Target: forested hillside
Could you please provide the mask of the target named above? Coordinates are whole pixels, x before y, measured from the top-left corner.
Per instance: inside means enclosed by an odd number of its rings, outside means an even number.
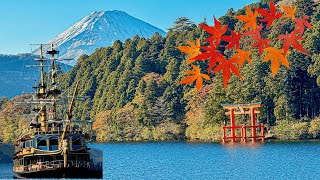
[[[171,28],[165,38],[156,33],[151,39],[140,38],[137,36],[122,43],[118,41],[114,43],[112,47],[100,48],[90,56],[82,56],[79,62],[70,72],[63,76],[63,83],[64,87],[74,86],[74,82],[81,80],[80,94],[90,96],[91,99],[76,105],[80,108],[76,113],[78,117],[84,118],[90,116],[96,120],[94,127],[98,134],[98,139],[102,141],[117,140],[158,140],[179,139],[183,138],[207,140],[219,139],[221,132],[220,128],[227,118],[220,104],[225,103],[246,103],[262,101],[264,105],[259,120],[271,127],[270,134],[274,131],[281,138],[302,138],[309,135],[308,128],[312,119],[319,115],[320,110],[319,29],[320,7],[310,0],[304,0],[293,2],[297,7],[296,17],[310,16],[313,30],[306,30],[302,44],[312,56],[307,56],[294,50],[290,55],[290,69],[281,68],[280,72],[272,79],[270,71],[270,64],[261,62],[260,56],[253,56],[251,64],[245,64],[242,70],[242,80],[232,77],[229,85],[226,90],[218,78],[214,78],[214,82],[210,85],[206,85],[200,92],[196,92],[191,86],[183,86],[178,84],[187,69],[184,55],[175,48],[180,45],[185,45],[187,40],[193,41],[198,37],[202,42],[208,35],[186,18],[181,18],[176,21],[175,27]],[[293,22],[289,19],[285,19],[275,22],[268,32],[264,32],[270,39],[293,29]],[[223,24],[231,24],[228,29],[239,30],[244,25],[232,17],[245,13],[245,9],[236,10],[230,9],[225,16],[220,17],[219,21]],[[281,129],[281,124],[293,123],[289,128],[299,127],[305,127],[305,131],[291,135],[286,133],[289,129]],[[251,8],[262,7],[268,7],[269,0],[264,1],[250,5]],[[250,49],[251,44],[246,41],[244,49]],[[243,117],[238,121],[245,121]],[[206,23],[211,24],[211,19]]]
[[[179,18],[164,38],[157,33],[150,39],[141,38],[137,36],[124,42],[116,41],[112,46],[98,49],[91,56],[82,56],[72,70],[65,74],[60,76],[60,83],[63,88],[74,87],[76,81],[80,80],[80,95],[90,96],[88,100],[76,104],[75,118],[90,118],[95,119],[93,127],[97,133],[98,141],[126,141],[149,140],[221,140],[221,125],[225,124],[228,117],[224,115],[221,103],[240,103],[263,102],[263,107],[258,117],[259,121],[266,124],[268,132],[267,136],[272,136],[282,139],[318,138],[320,130],[320,119],[316,119],[320,112],[320,61],[319,57],[320,39],[319,33],[320,25],[320,6],[311,0],[301,0],[297,1],[287,1],[297,6],[296,18],[309,16],[314,29],[304,32],[304,39],[301,43],[312,56],[307,56],[299,52],[292,50],[289,56],[290,62],[290,69],[281,67],[277,75],[273,78],[270,69],[270,63],[264,63],[256,51],[251,58],[253,63],[244,65],[241,70],[242,80],[232,76],[229,84],[225,90],[221,78],[212,78],[213,82],[204,86],[200,91],[196,91],[192,85],[180,85],[179,83],[185,75],[185,71],[189,68],[186,63],[185,56],[175,47],[187,45],[186,40],[194,41],[197,37],[203,42],[209,35],[186,18]],[[275,38],[293,29],[295,24],[289,19],[275,20],[273,26],[261,33],[267,38]],[[244,8],[237,11],[231,9],[218,20],[223,24],[229,24],[229,29],[238,31],[244,25],[233,17],[246,13]],[[269,6],[269,0],[261,0],[260,3],[252,4],[248,7],[255,8],[260,7],[264,8]],[[244,50],[252,50],[250,40],[244,40]],[[238,117],[238,121],[245,122],[247,117]],[[204,23],[212,24],[213,19],[206,19]],[[282,44],[271,44],[278,47]],[[199,63],[200,68],[204,64]]]

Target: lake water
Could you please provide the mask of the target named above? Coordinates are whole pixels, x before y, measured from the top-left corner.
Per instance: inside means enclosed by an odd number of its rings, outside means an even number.
[[[104,151],[104,179],[320,179],[320,141],[312,141],[310,142],[267,142],[263,144],[256,144],[248,143],[245,145],[237,144],[233,145],[227,144],[227,145],[211,143],[164,142],[154,143],[105,143],[101,144],[95,143],[88,146],[100,149]],[[0,178],[12,178],[12,164],[0,164]]]

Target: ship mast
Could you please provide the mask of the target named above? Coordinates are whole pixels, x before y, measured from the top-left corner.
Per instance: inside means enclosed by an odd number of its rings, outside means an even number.
[[[40,81],[40,104],[44,104],[41,108],[40,118],[41,120],[41,129],[42,131],[46,131],[47,129],[47,121],[46,104],[42,102],[45,100],[46,96],[46,88],[44,76],[44,61],[45,59],[43,55],[43,47],[41,43],[40,48],[40,57],[41,58],[37,59],[40,63],[41,78]]]
[[[43,52],[43,44],[40,44],[40,58],[35,60],[39,61],[40,65],[40,74],[41,72],[40,80],[39,93],[41,109],[40,110],[41,127],[41,131],[46,131],[48,126],[47,122],[48,122],[47,106],[46,105],[47,100],[46,99],[48,95],[52,95],[52,112],[50,115],[52,114],[52,119],[50,119],[49,115],[49,120],[57,121],[57,116],[56,112],[57,108],[56,102],[57,94],[58,96],[61,92],[61,91],[57,89],[56,82],[56,75],[55,60],[56,60],[54,56],[60,52],[55,50],[53,44],[51,44],[51,50],[50,50],[45,53],[51,55],[51,82],[52,88],[48,90],[48,93],[46,90],[45,74],[44,69],[44,61],[47,61],[48,59],[44,57]]]
[[[60,90],[57,89],[56,82],[56,77],[55,60],[56,60],[54,56],[60,52],[58,51],[56,51],[53,44],[51,44],[51,50],[46,53],[51,55],[51,83],[52,87],[49,92],[52,96],[53,105],[52,114],[53,121],[55,121],[57,120],[57,116],[56,111],[57,110],[56,103],[56,97],[61,93]]]

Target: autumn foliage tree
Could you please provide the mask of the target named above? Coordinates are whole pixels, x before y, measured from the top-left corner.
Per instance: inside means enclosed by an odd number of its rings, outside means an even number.
[[[230,36],[225,36],[228,29],[228,25],[223,25],[214,17],[214,26],[210,26],[206,24],[199,24],[200,27],[210,35],[204,42],[209,42],[209,46],[200,46],[199,40],[197,39],[195,44],[191,42],[188,42],[190,46],[178,46],[177,48],[181,51],[189,55],[187,63],[189,64],[197,60],[200,61],[204,61],[209,60],[208,67],[209,65],[208,75],[214,74],[221,71],[222,73],[224,87],[226,88],[232,73],[241,78],[239,67],[240,69],[246,60],[251,63],[250,57],[253,53],[250,51],[242,51],[241,36],[249,36],[254,42],[252,45],[253,48],[258,48],[259,54],[262,58],[264,53],[266,54],[262,61],[265,62],[271,61],[271,70],[273,78],[277,73],[282,63],[285,67],[289,68],[289,62],[287,58],[288,54],[290,54],[289,49],[291,47],[307,55],[310,55],[304,48],[301,43],[303,39],[302,35],[303,35],[305,28],[313,29],[311,25],[307,20],[310,17],[306,16],[296,20],[295,13],[298,7],[282,5],[282,12],[278,12],[273,0],[270,0],[269,5],[269,9],[261,8],[254,8],[254,11],[249,7],[245,7],[246,11],[246,15],[239,15],[233,17],[244,23],[243,28],[237,32],[230,30]],[[285,18],[290,18],[295,24],[294,29],[289,33],[283,34],[274,39],[263,39],[260,32],[265,29],[268,30],[272,26],[274,21],[279,20],[280,21]],[[196,84],[196,89],[200,90],[202,83],[202,78],[196,78],[196,76],[189,76],[180,82],[182,84],[190,84],[197,79]],[[225,50],[231,49],[236,53],[229,58],[227,53],[220,51],[221,41],[225,41],[227,45],[223,46]],[[271,47],[270,44],[273,41],[282,41],[282,48]],[[201,73],[198,67],[192,65],[194,69],[198,69],[197,73],[203,77],[207,77]],[[210,80],[209,77],[204,79]],[[257,19],[260,15],[261,19]],[[189,70],[187,74],[191,74]],[[212,72],[211,69],[215,69]]]

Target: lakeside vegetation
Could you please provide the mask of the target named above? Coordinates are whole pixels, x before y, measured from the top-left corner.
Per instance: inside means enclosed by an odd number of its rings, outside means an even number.
[[[252,63],[244,65],[242,69],[242,81],[232,75],[228,87],[224,89],[221,78],[214,78],[212,83],[206,85],[198,92],[191,86],[178,85],[188,67],[185,62],[185,56],[176,47],[186,44],[187,39],[193,41],[198,38],[202,41],[208,37],[207,33],[186,18],[179,18],[164,38],[157,33],[150,39],[141,38],[137,36],[124,42],[117,41],[110,47],[99,48],[91,56],[83,55],[70,72],[59,76],[61,88],[75,87],[75,83],[80,79],[79,95],[90,96],[88,100],[76,103],[74,117],[84,119],[90,118],[95,120],[93,128],[96,132],[98,141],[133,141],[186,140],[221,141],[222,136],[221,125],[229,123],[220,104],[225,103],[240,103],[263,102],[261,113],[258,117],[258,121],[265,124],[267,128],[267,137],[281,139],[307,139],[320,137],[320,76],[320,61],[319,57],[320,37],[319,33],[320,25],[320,6],[311,0],[293,1],[297,8],[296,18],[310,16],[313,30],[306,30],[302,44],[312,56],[307,56],[294,50],[290,55],[290,69],[282,68],[276,76],[272,78],[269,63],[263,63],[259,56],[252,56]],[[3,104],[0,113],[0,141],[9,142],[21,131],[24,120],[20,118],[22,112],[29,113],[26,106],[14,111],[12,104],[20,98],[18,97]],[[289,18],[278,21],[266,32],[262,32],[263,36],[273,38],[292,30],[295,26]],[[245,13],[245,8],[236,11],[231,9],[218,20],[223,24],[228,23],[231,30],[238,30],[242,28],[243,24],[232,17]],[[261,0],[261,2],[250,5],[251,8],[268,7],[269,0]],[[249,122],[247,116],[237,116],[237,123]],[[241,43],[246,44],[243,49],[251,49],[251,43]],[[207,19],[207,23],[212,24],[213,19]],[[281,44],[271,44],[276,47]]]

